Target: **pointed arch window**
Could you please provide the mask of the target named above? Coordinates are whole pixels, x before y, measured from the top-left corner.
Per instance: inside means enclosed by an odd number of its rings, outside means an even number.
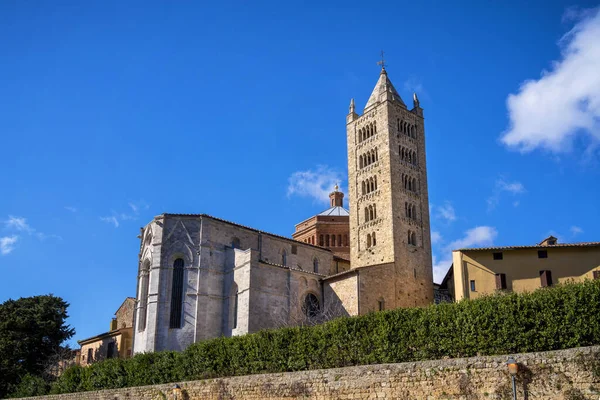
[[[173,266],[172,279],[171,301],[170,320],[169,328],[173,329],[177,329],[181,328],[183,299],[184,267],[184,260],[181,258],[177,258],[174,262]]]
[[[305,300],[303,306],[303,310],[306,316],[310,318],[314,318],[315,317],[319,314],[320,308],[320,304],[318,299],[314,294],[310,293],[305,297]]]
[[[283,250],[281,254],[281,265],[286,266],[287,266],[287,254],[285,250]]]
[[[146,327],[147,315],[148,294],[149,286],[150,262],[149,260],[145,260],[142,264],[140,272],[140,289],[138,300],[138,331],[144,331]]]

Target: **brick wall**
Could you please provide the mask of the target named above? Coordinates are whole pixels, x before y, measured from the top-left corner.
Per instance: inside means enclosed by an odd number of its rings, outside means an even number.
[[[186,382],[178,382],[184,390],[182,399],[192,400],[261,399],[443,399],[451,400],[490,399],[512,399],[510,380],[505,363],[508,356],[493,356],[394,364],[388,364],[286,373],[249,376]],[[526,398],[539,400],[562,399],[566,400],[589,399],[598,399],[600,395],[600,346],[550,352],[521,354],[514,356],[520,364],[518,379],[518,399]],[[174,399],[172,392],[173,384],[40,397],[35,399],[62,400],[133,400]]]

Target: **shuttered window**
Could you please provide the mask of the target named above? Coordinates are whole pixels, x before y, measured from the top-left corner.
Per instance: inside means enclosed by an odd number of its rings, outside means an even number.
[[[177,258],[174,263],[172,285],[171,309],[170,314],[170,329],[176,329],[181,328],[182,313],[183,293],[184,262],[182,258]]]
[[[496,289],[499,290],[503,290],[507,288],[506,281],[506,274],[502,273],[499,273],[495,275],[496,281]]]
[[[593,279],[596,280],[600,280],[600,271],[593,271]]]
[[[544,270],[540,271],[540,276],[541,286],[544,287],[552,286],[553,282],[552,281],[551,271],[549,270]]]

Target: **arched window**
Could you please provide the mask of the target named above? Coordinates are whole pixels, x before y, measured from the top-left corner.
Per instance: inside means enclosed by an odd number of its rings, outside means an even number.
[[[317,258],[316,257],[313,261],[313,272],[318,273],[319,271],[319,262]]]
[[[377,217],[376,208],[376,204],[374,204],[373,207],[373,218],[376,219]]]
[[[170,320],[169,329],[177,329],[181,328],[182,317],[183,295],[184,271],[184,260],[181,258],[177,258],[174,262],[173,266],[171,300]]]
[[[287,266],[287,254],[285,250],[283,250],[281,254],[281,265],[286,266]]]
[[[372,206],[369,206],[369,220],[373,220],[374,219],[374,215],[373,208]]]
[[[408,182],[408,190],[412,191],[413,190],[412,185],[412,181],[409,177]]]
[[[407,243],[410,244],[412,244],[412,233],[409,229],[408,234]]]
[[[342,237],[340,233],[338,236],[338,242],[337,242],[339,247],[342,247],[343,246],[342,241]]]
[[[417,183],[416,178],[413,178],[412,183],[414,193],[415,192],[417,192]]]
[[[370,178],[370,183],[371,191],[374,191],[375,189],[375,183],[374,178]]]
[[[241,247],[240,244],[240,239],[236,237],[233,237],[231,243],[231,247],[235,249],[239,249]]]
[[[366,192],[365,189],[365,185],[366,187],[364,180],[362,183],[362,194],[363,196]]]
[[[328,235],[325,235],[325,246],[328,247],[330,246],[330,235],[326,234]]]
[[[372,234],[372,246],[376,246],[376,234],[374,231]]]
[[[138,331],[142,331],[146,329],[147,312],[148,296],[149,284],[150,264],[150,260],[145,260],[142,264],[140,272],[140,289],[138,300]]]
[[[313,294],[309,293],[305,298],[303,309],[304,312],[307,317],[312,318],[318,316],[320,310],[320,306],[318,298]]]
[[[370,151],[367,155],[367,161],[366,165],[370,165],[372,162],[371,154]]]
[[[332,235],[331,238],[331,244],[332,242],[331,246],[333,247],[336,247],[336,235]]]
[[[399,133],[400,131],[400,125],[401,127],[400,123],[400,119],[398,117],[397,122],[397,127]]]
[[[324,246],[324,235],[322,234],[320,234],[319,239],[319,244],[320,246]]]
[[[369,212],[368,207],[365,207],[365,222],[369,221]]]
[[[367,234],[367,248],[370,248],[371,246],[371,234]]]
[[[359,168],[363,168],[363,157],[361,156],[359,156]]]
[[[348,236],[346,233],[344,236],[344,246],[347,247],[348,245]]]
[[[412,244],[416,246],[417,244],[416,237],[416,233],[414,232],[412,232],[411,236],[412,240]]]
[[[374,187],[376,191],[377,189],[377,176],[375,176],[374,179]]]

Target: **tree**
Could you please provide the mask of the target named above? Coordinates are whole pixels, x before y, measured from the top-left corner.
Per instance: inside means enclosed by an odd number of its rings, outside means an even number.
[[[67,311],[69,304],[59,297],[51,295],[36,296],[14,300],[10,299],[0,305],[0,398],[4,397],[16,388],[25,375],[41,376],[51,359],[63,349],[62,343],[72,337],[76,331],[64,322],[68,316]]]

